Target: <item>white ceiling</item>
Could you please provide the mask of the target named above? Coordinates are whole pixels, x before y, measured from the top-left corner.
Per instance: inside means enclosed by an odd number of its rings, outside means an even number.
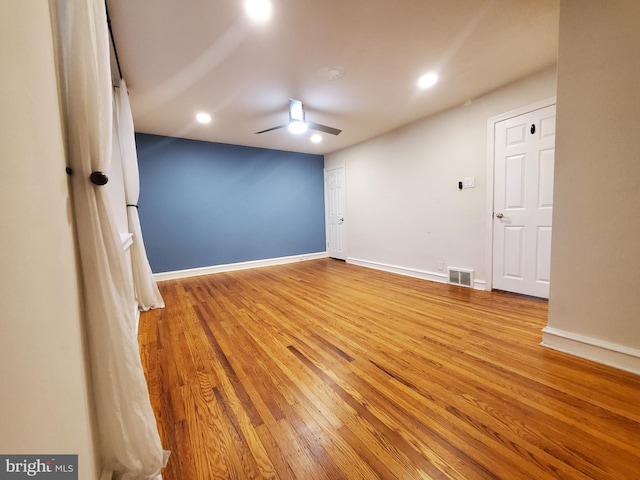
[[[123,76],[128,84],[136,131],[141,132],[241,145],[309,153],[324,154],[354,145],[445,109],[471,101],[495,89],[556,63],[559,0],[273,0],[273,15],[266,24],[257,24],[246,18],[241,0],[106,0]],[[254,132],[288,122],[288,98],[302,100],[307,120],[344,130],[337,136],[323,134],[323,142],[317,145],[309,141],[310,133],[296,136],[283,129],[258,135]],[[431,90],[419,90],[416,83],[420,74],[435,70],[441,78]],[[210,113],[214,120],[206,126],[195,123],[194,115],[202,110]],[[327,79],[326,69],[344,70],[344,77],[333,80]]]

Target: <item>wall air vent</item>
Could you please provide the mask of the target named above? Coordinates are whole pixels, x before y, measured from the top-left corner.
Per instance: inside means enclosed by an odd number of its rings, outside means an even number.
[[[467,269],[448,267],[448,283],[450,284],[468,287],[473,287],[473,270]]]

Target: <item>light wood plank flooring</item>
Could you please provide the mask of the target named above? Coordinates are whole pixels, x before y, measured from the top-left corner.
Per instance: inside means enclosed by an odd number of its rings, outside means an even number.
[[[164,282],[160,285],[167,307],[142,314],[139,339],[151,397],[164,447],[173,451],[163,475],[165,480],[278,478],[285,479],[550,479],[640,479],[640,377],[539,347],[542,328],[546,325],[547,302],[498,292],[491,293],[438,284],[324,259],[285,265]]]

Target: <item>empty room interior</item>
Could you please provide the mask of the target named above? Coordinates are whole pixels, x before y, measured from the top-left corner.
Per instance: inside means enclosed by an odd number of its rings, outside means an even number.
[[[635,0],[346,0],[162,0],[36,0],[0,4],[2,91],[2,326],[0,416],[0,478],[37,468],[87,480],[330,479],[640,479],[640,148],[635,133],[640,125],[640,3]]]

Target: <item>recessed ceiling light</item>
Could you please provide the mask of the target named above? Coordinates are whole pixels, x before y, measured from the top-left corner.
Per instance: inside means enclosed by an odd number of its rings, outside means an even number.
[[[268,20],[270,17],[272,8],[270,0],[245,0],[244,5],[246,13],[254,20],[262,22]]]
[[[419,78],[418,82],[418,86],[423,89],[425,89],[429,88],[433,86],[437,83],[438,79],[438,75],[432,72],[423,75]]]
[[[322,140],[322,136],[318,134],[315,134],[311,136],[311,141],[314,143],[320,143]]]
[[[201,112],[196,115],[196,119],[199,123],[206,124],[210,123],[212,119],[211,115],[207,113]]]
[[[288,128],[290,132],[295,134],[299,134],[303,133],[307,131],[307,125],[304,121],[298,120],[294,120],[289,123]]]

